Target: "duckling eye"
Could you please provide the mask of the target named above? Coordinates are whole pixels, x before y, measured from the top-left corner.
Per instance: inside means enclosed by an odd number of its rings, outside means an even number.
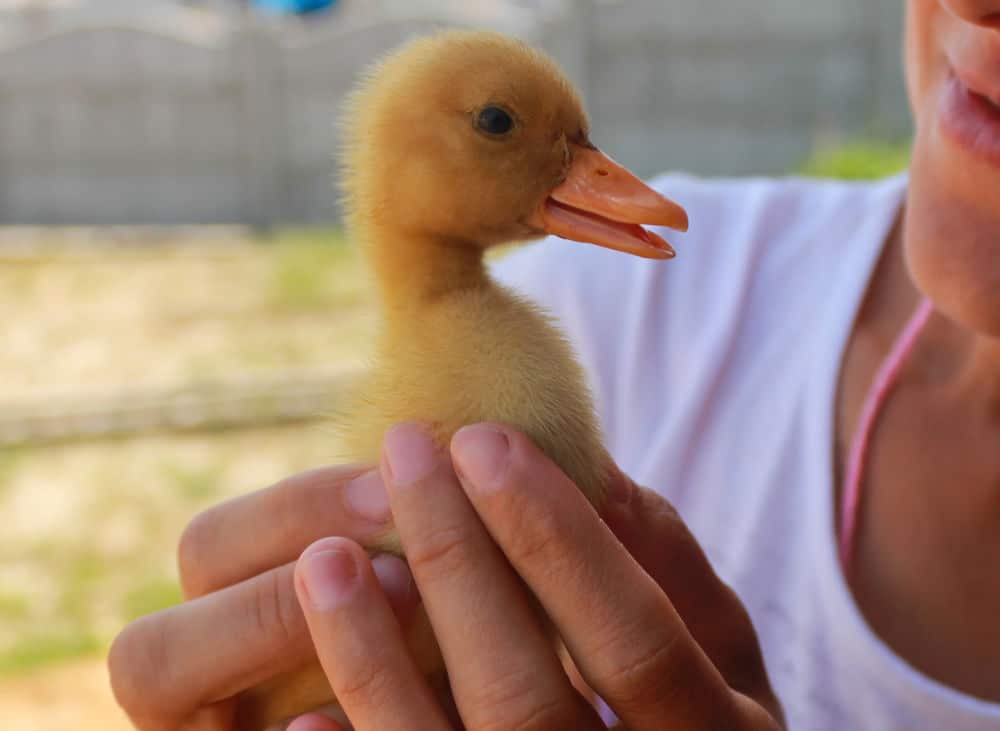
[[[513,127],[514,123],[510,114],[502,108],[495,106],[487,106],[478,113],[476,120],[476,125],[479,129],[488,134],[499,136],[508,133]]]

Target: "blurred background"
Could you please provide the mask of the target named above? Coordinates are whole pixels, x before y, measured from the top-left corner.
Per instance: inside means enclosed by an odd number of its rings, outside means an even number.
[[[522,37],[557,58],[585,96],[598,146],[643,175],[677,168],[704,175],[788,174],[873,178],[905,168],[910,130],[900,64],[902,5],[898,0],[756,0],[308,0],[0,0],[0,418],[0,729],[128,729],[109,694],[101,655],[124,622],[180,600],[172,551],[185,523],[203,507],[330,460],[334,450],[323,418],[362,363],[374,319],[356,252],[340,231],[334,184],[338,105],[363,65],[409,37],[451,25],[490,27]]]

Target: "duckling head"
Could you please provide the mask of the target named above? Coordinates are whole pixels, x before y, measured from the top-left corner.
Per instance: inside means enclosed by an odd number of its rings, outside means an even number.
[[[589,124],[578,94],[552,60],[521,42],[496,33],[453,31],[411,42],[372,68],[349,100],[346,129],[343,179],[348,225],[357,230],[431,238],[480,249],[503,242],[526,239],[550,233],[651,258],[672,258],[674,251],[661,237],[642,228],[641,223],[687,230],[685,210],[641,182],[591,144]]]

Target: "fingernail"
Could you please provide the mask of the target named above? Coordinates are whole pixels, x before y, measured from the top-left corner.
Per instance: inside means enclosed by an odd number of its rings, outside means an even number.
[[[508,460],[510,446],[508,437],[501,431],[489,425],[478,424],[464,427],[455,434],[452,441],[452,451],[456,466],[471,486],[480,490],[495,490],[502,486],[502,479]]]
[[[300,571],[306,594],[313,609],[323,612],[331,611],[345,602],[352,592],[357,583],[358,569],[354,558],[350,551],[343,549],[325,549],[305,556]]]
[[[285,727],[285,731],[329,731],[332,729],[340,729],[341,727],[335,724],[332,720],[317,712],[313,712],[296,718]],[[282,726],[271,726],[268,731],[280,729]]]
[[[408,601],[415,587],[411,573],[406,563],[399,558],[389,554],[381,554],[374,557],[371,562],[375,575],[388,599],[392,602],[401,604]]]
[[[416,424],[406,423],[395,426],[386,433],[383,443],[383,449],[388,467],[394,484],[398,487],[406,487],[423,479],[433,471],[439,459],[438,450],[428,434]]]
[[[357,516],[363,519],[381,524],[389,521],[391,514],[387,493],[380,474],[376,468],[355,477],[344,486],[343,497],[347,508]]]

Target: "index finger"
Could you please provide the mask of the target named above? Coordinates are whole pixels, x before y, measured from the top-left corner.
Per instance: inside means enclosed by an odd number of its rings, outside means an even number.
[[[110,650],[108,660],[112,689],[118,702],[138,726],[145,729],[176,729],[198,710],[232,696],[275,675],[296,668],[314,654],[305,620],[297,601],[293,585],[294,564],[288,564],[218,592],[151,614],[132,623],[116,638]]]
[[[638,731],[666,728],[736,728],[737,703],[721,675],[693,638],[667,596],[619,542],[568,478],[523,435],[505,426],[483,425],[459,430],[452,442],[452,454],[464,486],[487,528],[551,617],[585,680],[609,703],[630,730]]]
[[[119,704],[140,728],[156,731],[181,728],[196,712],[278,676],[303,668],[316,653],[293,583],[295,563],[289,563],[222,590],[149,615],[129,624],[113,643],[108,658],[112,690]],[[382,590],[380,600],[389,606],[403,626],[410,627],[418,597],[403,563],[393,556],[378,556],[370,562]]]
[[[303,550],[316,540],[331,535],[342,535],[364,543],[385,531],[390,515],[387,499],[377,472],[370,465],[324,466],[291,476],[270,487],[226,501],[203,512],[194,518],[184,531],[178,547],[178,561],[181,584],[186,598],[199,597],[297,559]]]

